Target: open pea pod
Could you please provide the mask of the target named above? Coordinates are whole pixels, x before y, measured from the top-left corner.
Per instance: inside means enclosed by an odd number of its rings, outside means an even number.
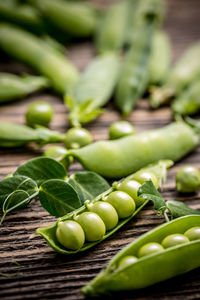
[[[137,256],[139,249],[144,245],[151,242],[161,243],[166,236],[177,233],[184,234],[189,229],[193,227],[200,226],[200,216],[195,215],[191,216],[185,216],[162,225],[141,236],[123,249],[113,258],[106,269],[101,272],[97,277],[81,290],[87,296],[97,296],[108,293],[112,291],[141,289],[156,283],[187,272],[200,266],[200,258],[199,254],[200,244],[200,239],[181,244],[168,248],[163,251],[147,255],[140,258],[135,262],[128,265],[119,267],[119,264],[122,258],[130,255]]]
[[[60,221],[72,220],[79,215],[84,212],[88,211],[87,206],[88,208],[88,203],[62,217],[56,222],[52,225],[47,227],[42,228],[38,228],[35,233],[36,235],[39,234],[45,239],[49,246],[57,252],[68,255],[87,250],[92,247],[104,240],[110,236],[125,224],[131,219],[147,204],[148,200],[146,200],[128,217],[123,219],[119,219],[118,224],[112,229],[106,232],[104,236],[100,240],[93,242],[85,242],[81,248],[77,250],[70,250],[61,245],[57,239],[56,234],[57,227]],[[149,171],[155,175],[159,183],[165,178],[166,174],[166,169],[170,167],[174,163],[168,160],[164,161],[161,160],[153,165],[148,166],[142,169],[144,171]],[[100,201],[104,199],[112,192],[113,192],[118,183],[114,182],[116,183],[109,189],[90,201],[90,203],[94,203]],[[125,180],[127,179],[129,178],[125,178]]]

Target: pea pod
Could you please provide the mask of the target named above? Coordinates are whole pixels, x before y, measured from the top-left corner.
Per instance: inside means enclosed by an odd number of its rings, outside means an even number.
[[[169,38],[167,34],[162,30],[156,30],[153,37],[152,45],[152,49],[149,68],[150,68],[149,73],[150,71],[149,78],[149,84],[155,84],[162,83],[165,79],[169,71],[170,62],[171,58],[171,51]]]
[[[132,218],[145,206],[148,201],[143,202],[133,213],[124,219],[120,219],[117,225],[113,228],[105,233],[102,238],[96,241],[92,242],[87,242],[79,249],[71,251],[72,250],[67,249],[61,245],[58,241],[56,237],[56,233],[58,225],[62,222],[68,221],[77,220],[80,215],[88,211],[88,207],[92,204],[97,203],[102,200],[106,201],[106,197],[111,194],[114,190],[118,183],[114,182],[116,183],[109,189],[84,205],[80,208],[66,215],[61,218],[51,226],[37,229],[35,234],[39,234],[45,239],[49,246],[59,253],[68,255],[69,254],[73,254],[79,252],[85,251],[99,243],[110,236],[120,228]],[[167,168],[168,168],[173,164],[172,161],[160,161],[155,164],[145,167],[142,171],[147,171],[153,173],[157,178],[160,184],[165,177]],[[125,180],[128,180],[128,176]]]
[[[200,266],[200,258],[199,254],[200,244],[200,239],[199,239],[165,249],[159,252],[150,254],[143,257],[139,258],[134,262],[120,267],[119,264],[122,259],[128,256],[137,256],[139,250],[144,245],[151,242],[161,243],[165,237],[171,234],[178,233],[182,234],[194,226],[200,227],[200,216],[195,215],[191,216],[185,216],[162,225],[148,232],[128,245],[117,254],[111,261],[105,270],[104,270],[92,281],[86,286],[82,288],[83,294],[87,296],[97,296],[108,293],[113,291],[141,289],[156,283],[190,271]]]
[[[85,3],[74,3],[69,1],[57,0],[58,1],[50,0],[30,0],[31,3],[41,12],[42,16],[59,29],[74,36],[83,37],[91,36],[95,29],[96,28],[97,16],[95,9],[89,4]]]
[[[157,27],[159,16],[162,12],[162,1],[148,1],[151,9],[150,12],[146,9],[146,14],[142,15],[141,20],[140,18],[137,25],[137,29],[134,33],[131,46],[126,56],[124,66],[122,70],[115,97],[115,103],[117,107],[122,113],[125,117],[130,114],[136,102],[139,98],[144,92],[147,86],[149,79],[149,63],[151,52],[152,43],[152,39],[154,32],[155,28]]]
[[[50,79],[52,85],[57,91],[61,93],[65,93],[73,89],[77,81],[78,77],[78,73],[75,67],[60,53],[51,47],[41,39],[37,37],[32,34],[25,31],[9,24],[0,24],[0,48],[6,52],[6,53],[20,61],[21,61],[29,65],[35,69],[40,73],[46,77]]]
[[[69,151],[66,156],[72,156],[78,160],[86,169],[96,172],[106,177],[113,178],[120,178],[136,171],[143,167],[160,159],[170,159],[174,161],[180,160],[184,156],[195,148],[198,144],[199,139],[193,129],[183,122],[176,122],[162,128],[149,131],[139,134],[128,136],[117,140],[107,141],[98,141],[80,149]]]
[[[79,126],[80,124],[84,124],[96,118],[103,111],[101,108],[110,98],[119,76],[120,66],[120,57],[116,54],[113,53],[101,55],[96,57],[89,66],[85,70],[77,84],[72,96],[68,95],[66,98],[66,103],[70,111],[69,118],[71,125],[75,126]]]
[[[0,122],[0,147],[13,147],[22,146],[28,143],[33,142],[39,144],[56,143],[62,141],[64,137],[64,135],[59,133],[55,131],[52,131],[46,128],[40,127],[33,129],[27,126],[22,125],[13,123],[5,122]]]
[[[0,0],[0,16],[1,22],[7,22],[12,23],[16,25],[21,26],[30,31],[37,34],[41,34],[44,33],[44,25],[39,12],[34,7],[27,5],[29,4],[24,4],[16,3],[16,1],[10,0]]]
[[[122,0],[112,3],[108,9],[107,9],[99,23],[99,25],[97,29],[96,40],[96,48],[98,53],[102,53],[110,51],[117,51],[121,49],[124,43],[125,39],[125,35],[128,23],[128,17],[130,8],[130,1],[128,0]]]
[[[37,76],[26,75],[22,77],[20,77],[17,75],[6,73],[0,73],[0,103],[9,102],[25,96],[39,89],[47,87],[49,84],[48,80],[45,78]]]
[[[161,87],[156,87],[152,88],[150,100],[152,107],[156,108],[165,103],[169,101],[172,97],[176,96],[196,80],[198,80],[200,76],[200,64],[199,60],[200,52],[200,42],[198,42],[189,47],[189,48],[182,56],[177,62],[172,69],[167,78],[164,85]]]
[[[200,79],[198,79],[187,88],[180,93],[173,101],[171,106],[172,108],[173,113],[176,115],[176,114],[185,116],[186,115],[190,115],[194,114],[198,112],[200,108]]]

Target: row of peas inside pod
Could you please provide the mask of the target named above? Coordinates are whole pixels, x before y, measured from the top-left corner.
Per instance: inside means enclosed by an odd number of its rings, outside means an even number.
[[[82,288],[83,294],[87,296],[99,296],[111,292],[123,290],[133,290],[147,287],[151,285],[189,271],[200,266],[199,248],[200,246],[200,215],[188,215],[163,224],[144,234],[129,244],[113,257],[106,269],[101,271],[88,285]]]
[[[89,201],[85,201],[85,211],[80,214],[74,214],[71,220],[59,221],[57,225],[56,237],[59,243],[68,249],[75,250],[82,248],[85,242],[94,242],[102,239],[106,232],[116,227],[120,219],[124,219],[130,217],[135,211],[139,207],[145,202],[145,200],[137,196],[137,192],[141,185],[148,180],[151,180],[157,189],[160,186],[156,175],[148,171],[140,171],[135,174],[126,178],[126,179],[119,183],[114,183],[113,186],[115,190],[105,196],[99,201],[92,203]]]

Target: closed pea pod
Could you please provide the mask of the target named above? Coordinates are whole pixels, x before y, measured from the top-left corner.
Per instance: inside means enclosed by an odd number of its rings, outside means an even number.
[[[0,48],[8,54],[14,58],[27,64],[32,67],[50,80],[55,90],[63,94],[72,90],[78,79],[78,73],[76,69],[67,59],[64,55],[52,48],[46,43],[41,39],[28,32],[25,31],[10,24],[0,24]]]
[[[129,216],[120,215],[124,210],[123,205],[125,204],[121,200],[121,206],[123,207],[118,206],[119,209],[115,208],[111,203],[107,201],[108,197],[114,193],[115,193],[115,186],[119,183],[115,183],[113,187],[98,196],[94,199],[85,202],[83,206],[75,210],[60,218],[57,222],[50,226],[45,228],[38,228],[35,234],[40,234],[54,250],[60,253],[68,255],[87,250],[110,236],[125,224],[132,218],[145,206],[148,201],[143,202],[136,210],[131,207],[131,211],[129,208]],[[85,233],[86,241],[80,249],[72,250],[68,248],[63,244],[62,245],[56,237],[56,232],[59,224],[62,222],[70,221],[68,220],[78,222],[81,226]],[[164,178],[166,174],[166,169],[172,165],[172,161],[161,161],[153,166],[147,166],[146,169],[154,170],[154,172],[158,177],[158,181],[161,182]],[[128,200],[134,203],[132,199],[127,193],[123,193],[128,196]],[[96,217],[90,219],[91,215]]]
[[[200,79],[195,80],[193,84],[193,82],[174,99],[171,106],[172,110],[175,115],[184,115],[182,116],[190,115],[194,114],[198,112],[200,108]]]
[[[109,6],[101,19],[98,26],[96,36],[96,46],[97,52],[102,53],[110,51],[114,52],[115,51],[120,50],[123,46],[125,39],[125,35],[128,23],[128,18],[130,7],[130,1],[128,0],[123,0],[115,2]]]
[[[73,36],[83,37],[87,37],[91,35],[94,31],[96,27],[97,17],[96,11],[92,5],[85,3],[73,3],[73,1],[69,1],[59,0],[56,1],[52,0],[31,0],[31,3],[40,11],[43,16],[59,29]]]
[[[187,272],[200,266],[200,259],[199,255],[200,239],[182,244],[176,245],[167,249],[147,255],[136,260],[122,268],[120,267],[120,261],[128,256],[137,256],[139,249],[149,243],[156,243],[160,244],[165,237],[178,231],[181,234],[194,226],[200,226],[200,216],[192,215],[194,216],[188,216],[182,217],[162,225],[148,232],[128,245],[117,254],[111,261],[106,269],[102,271],[97,277],[86,286],[81,289],[83,293],[88,296],[98,296],[112,291],[141,289],[156,283]]]
[[[46,78],[39,76],[32,76],[30,75],[20,76],[8,73],[2,73],[4,72],[0,73],[0,103],[5,103],[10,102],[23,97],[40,89],[45,88],[49,86],[49,82]]]
[[[194,81],[198,79],[200,75],[200,64],[199,60],[200,52],[200,42],[197,42],[188,49],[176,63],[167,77],[163,86],[159,87],[152,88],[150,100],[152,107],[156,108],[163,104],[167,102],[173,97],[179,94],[182,90],[188,86]]]
[[[107,53],[109,54],[100,55],[95,58],[89,65],[83,73],[80,78],[73,92],[72,93],[68,93],[65,99],[66,104],[70,111],[69,116],[69,121],[72,126],[80,126],[80,124],[84,124],[89,122],[96,118],[99,114],[103,112],[102,108],[110,98],[112,94],[118,79],[120,70],[120,59],[118,55],[113,53]]]
[[[69,151],[67,155],[75,157],[86,169],[94,171],[106,177],[113,178],[120,178],[139,170],[144,166],[154,162],[160,159],[170,159],[174,161],[178,160],[191,151],[197,146],[199,139],[195,132],[186,124],[182,122],[176,122],[160,129],[157,129],[111,141],[98,141],[80,149]]]

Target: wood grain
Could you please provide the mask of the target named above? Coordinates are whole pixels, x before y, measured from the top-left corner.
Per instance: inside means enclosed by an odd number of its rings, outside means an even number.
[[[18,268],[12,262],[17,261],[20,265],[20,271],[16,276],[8,278],[0,276],[0,299],[9,300],[36,299],[64,299],[73,300],[84,299],[80,292],[80,288],[91,280],[121,248],[142,234],[150,230],[163,222],[162,218],[157,217],[153,211],[152,206],[148,205],[136,218],[127,224],[111,237],[87,252],[68,257],[57,254],[50,249],[41,237],[30,239],[31,234],[39,227],[48,225],[55,220],[40,205],[39,200],[35,200],[25,209],[14,212],[7,216],[4,224],[0,229],[0,272],[14,274]],[[188,46],[200,38],[199,18],[200,14],[200,0],[169,0],[168,16],[165,26],[171,38],[173,49],[173,58],[175,61]],[[148,299],[200,299],[200,270],[197,269],[189,273],[140,291],[118,293],[112,298],[141,300]],[[14,103],[0,106],[0,120],[24,123],[24,113],[29,103],[37,99],[43,99],[49,101],[54,106],[55,114],[51,128],[65,133],[68,127],[67,118],[67,110],[63,104],[61,98],[56,95],[44,92],[46,93],[38,93]],[[159,128],[170,122],[172,118],[169,108],[162,108],[156,111],[150,110],[147,100],[143,99],[139,103],[129,119],[135,125],[137,132],[153,128]],[[175,173],[181,165],[188,163],[200,167],[200,161],[199,157],[200,147],[193,152],[193,153],[177,164],[170,170],[168,179],[162,190],[165,199],[175,199],[182,200],[196,209],[200,208],[200,193],[184,197],[178,194],[175,189]],[[29,146],[24,149],[6,150],[0,150],[0,179],[12,172],[22,163],[41,154],[43,150],[36,150]],[[107,127],[114,121],[120,119],[120,115],[116,112],[111,102],[104,114],[86,127],[92,132],[94,140],[107,139]],[[95,54],[92,44],[87,42],[77,45],[73,45],[68,48],[68,56],[81,71]],[[17,73],[24,71],[31,71],[26,67],[8,59],[2,59],[0,65],[1,71],[9,71]],[[79,164],[75,162],[70,169],[70,173],[83,169]],[[112,1],[100,0],[96,2],[105,6]]]

